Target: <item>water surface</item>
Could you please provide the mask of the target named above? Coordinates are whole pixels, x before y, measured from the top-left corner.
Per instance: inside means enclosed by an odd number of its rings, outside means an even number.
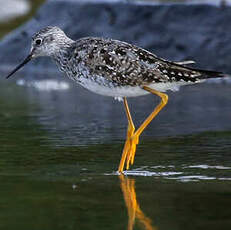
[[[15,76],[17,82],[0,79],[0,179],[1,183],[0,196],[0,229],[44,229],[156,229],[164,230],[207,229],[230,229],[231,185],[231,143],[231,113],[230,84],[216,83],[185,87],[178,93],[170,93],[170,103],[151,124],[141,137],[134,164],[131,169],[125,173],[125,177],[116,174],[125,136],[127,123],[122,103],[89,92],[60,77],[54,81],[51,75],[48,80],[30,80],[30,76],[23,77],[22,72]],[[136,124],[139,124],[158,102],[158,98],[151,95],[129,100]]]

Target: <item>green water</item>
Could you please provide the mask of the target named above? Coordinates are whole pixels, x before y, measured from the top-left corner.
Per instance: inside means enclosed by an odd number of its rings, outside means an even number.
[[[139,144],[134,164],[125,178],[119,177],[116,173],[122,150],[126,131],[126,119],[122,104],[111,99],[90,93],[68,82],[68,89],[49,88],[54,82],[39,84],[43,81],[35,81],[37,74],[25,77],[21,72],[14,79],[29,79],[33,77],[34,81],[22,82],[7,81],[2,78],[6,73],[0,73],[0,225],[1,230],[29,229],[34,230],[66,229],[77,230],[107,229],[167,230],[230,229],[231,223],[230,213],[231,201],[231,113],[230,84],[210,84],[193,87],[186,87],[176,94],[170,93],[170,100],[167,106],[144,133]],[[143,120],[158,101],[155,97],[148,96],[129,100],[136,124]],[[0,26],[0,36],[16,27],[33,14],[31,11],[27,16]],[[44,1],[36,1],[33,2],[33,10]]]
[[[43,90],[29,84],[23,86],[12,81],[6,81],[0,80],[0,180],[1,184],[0,195],[0,229],[8,230],[19,229],[47,230],[54,229],[127,229],[129,220],[128,209],[125,197],[130,199],[132,194],[130,191],[134,188],[135,196],[143,215],[136,214],[133,229],[183,230],[188,229],[230,229],[231,221],[230,215],[231,199],[231,153],[231,128],[225,120],[231,118],[230,103],[225,95],[229,93],[229,85],[220,86],[223,90],[217,93],[206,108],[200,103],[179,103],[183,97],[187,99],[187,92],[193,95],[194,101],[197,96],[197,91],[190,87],[171,100],[166,109],[151,125],[141,139],[134,165],[123,181],[115,172],[119,162],[126,130],[126,120],[122,104],[105,97],[96,96],[68,82],[70,88],[65,90]],[[147,111],[158,101],[149,96],[131,100],[132,110],[136,109],[134,115],[141,121],[144,115],[142,109]],[[207,95],[210,90],[219,89],[216,85],[202,85],[200,89],[208,90]],[[197,114],[204,109],[205,120],[197,122]],[[123,184],[133,182],[124,194]],[[142,223],[142,215],[146,218]],[[195,121],[192,125],[191,119]]]

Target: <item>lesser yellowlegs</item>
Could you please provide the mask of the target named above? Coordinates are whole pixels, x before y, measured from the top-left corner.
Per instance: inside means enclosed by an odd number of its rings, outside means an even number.
[[[34,35],[32,39],[32,44],[30,53],[23,62],[12,71],[7,77],[8,78],[24,65],[32,59],[41,56],[50,56],[57,64],[60,70],[73,80],[89,90],[102,95],[114,97],[123,100],[128,121],[127,136],[119,166],[117,171],[123,172],[125,164],[127,170],[131,164],[133,164],[137,145],[139,141],[139,136],[152,120],[161,110],[167,104],[168,96],[164,92],[168,90],[176,90],[183,85],[199,83],[208,78],[220,77],[224,76],[219,72],[197,69],[186,66],[187,62],[178,63],[165,60],[139,47],[120,41],[116,40],[92,37],[83,38],[75,41],[67,37],[63,31],[57,27],[46,27]],[[149,93],[155,94],[161,98],[161,102],[141,125],[138,129],[135,129],[127,102],[127,97],[134,97],[148,94]]]

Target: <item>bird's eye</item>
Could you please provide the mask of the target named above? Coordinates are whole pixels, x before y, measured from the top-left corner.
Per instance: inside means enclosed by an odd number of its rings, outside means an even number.
[[[41,45],[42,41],[42,39],[36,39],[35,41],[36,45]]]

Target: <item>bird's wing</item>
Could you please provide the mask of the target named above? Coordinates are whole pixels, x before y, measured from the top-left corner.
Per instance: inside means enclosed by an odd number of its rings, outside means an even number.
[[[190,62],[183,62],[179,63],[175,62],[171,62],[160,58],[148,51],[130,44],[116,40],[97,38],[88,38],[82,41],[81,53],[83,51],[82,60],[90,75],[103,78],[116,84],[133,86],[154,83],[160,83],[176,81],[193,82],[199,81],[200,79],[207,78],[206,76],[217,73],[217,72],[204,71],[191,68],[184,66]]]
[[[144,50],[137,47],[121,41],[107,39],[95,38],[88,38],[83,41],[80,49],[83,54],[81,59],[85,66],[91,76],[100,78],[101,77],[115,84],[121,85],[128,85],[133,86],[151,82],[151,81],[160,82],[164,81],[164,77],[158,68],[159,60],[155,59],[155,56],[147,51]],[[149,55],[152,60],[149,61]]]

